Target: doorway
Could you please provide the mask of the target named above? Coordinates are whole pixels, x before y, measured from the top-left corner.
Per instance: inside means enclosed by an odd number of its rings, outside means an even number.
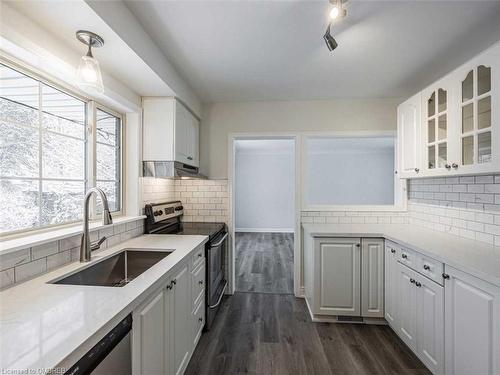
[[[294,258],[296,217],[295,192],[296,170],[295,139],[287,138],[235,139],[234,144],[234,171],[233,178],[234,210],[233,224],[234,230],[234,270],[235,292],[243,292],[286,294],[294,294]]]

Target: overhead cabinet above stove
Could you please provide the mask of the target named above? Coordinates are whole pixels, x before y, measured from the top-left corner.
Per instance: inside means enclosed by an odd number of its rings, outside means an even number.
[[[194,167],[199,167],[199,120],[194,114],[179,101],[172,97],[145,97],[143,100],[143,160],[148,161],[163,162],[167,161],[172,162],[174,161]]]

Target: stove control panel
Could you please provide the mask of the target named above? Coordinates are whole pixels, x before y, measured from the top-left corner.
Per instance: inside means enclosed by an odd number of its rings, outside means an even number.
[[[174,202],[169,202],[153,204],[147,204],[145,207],[145,213],[150,221],[157,223],[161,221],[181,216],[183,215],[183,207],[181,201],[172,201]]]

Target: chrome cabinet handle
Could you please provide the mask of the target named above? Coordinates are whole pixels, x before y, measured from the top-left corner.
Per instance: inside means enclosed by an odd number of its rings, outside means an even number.
[[[172,288],[172,286],[170,283],[169,286],[168,284],[166,288],[169,290],[173,289]]]
[[[200,280],[199,283],[199,285],[203,285],[203,280]]]
[[[395,249],[391,249],[391,253],[394,254],[396,253],[396,250]]]
[[[172,282],[173,285],[176,285],[177,282],[176,279],[173,279]]]
[[[415,284],[417,287],[421,287],[421,283],[420,282],[416,282]]]
[[[189,156],[186,158],[189,160],[193,160],[193,157]]]
[[[419,173],[419,168],[416,168],[413,170],[417,173]]]
[[[198,256],[199,257],[201,258],[202,257],[202,253],[199,253]]]
[[[456,163],[452,163],[452,168],[457,169],[458,168],[458,164]]]
[[[203,318],[201,316],[198,320],[199,322],[203,322]]]
[[[447,163],[446,162],[445,167],[448,171],[449,170],[451,169],[451,165]]]
[[[415,284],[416,281],[412,278],[410,279],[410,283]]]
[[[448,274],[444,273],[442,275],[443,279],[449,279],[450,277]]]
[[[408,258],[407,254],[403,254],[400,256],[404,259],[407,259]]]
[[[423,269],[428,271],[429,269],[430,271],[430,266],[426,264],[423,266]]]

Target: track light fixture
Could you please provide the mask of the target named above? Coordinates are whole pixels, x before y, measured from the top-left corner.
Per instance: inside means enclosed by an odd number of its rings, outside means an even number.
[[[329,50],[332,51],[337,48],[338,44],[334,38],[332,37],[331,32],[332,23],[339,19],[344,18],[347,14],[346,8],[344,10],[343,4],[347,3],[347,0],[328,0],[333,6],[331,9],[329,14],[330,18],[330,22],[327,27],[326,31],[323,38]]]

